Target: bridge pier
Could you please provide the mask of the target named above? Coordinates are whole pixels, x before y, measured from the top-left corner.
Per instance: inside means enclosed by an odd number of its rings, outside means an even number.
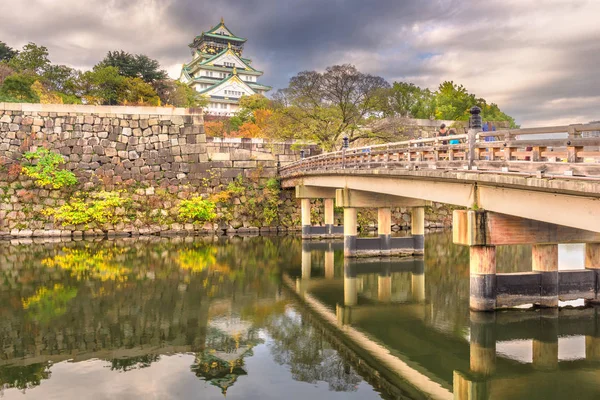
[[[532,271],[540,273],[540,289],[539,298],[536,303],[542,307],[558,307],[558,294],[559,290],[558,273],[558,244],[541,244],[532,246]]]
[[[490,311],[496,309],[496,252],[494,246],[470,246],[470,309],[478,311]]]
[[[598,286],[600,285],[600,243],[585,243],[585,268],[594,272],[596,276],[596,281]],[[596,292],[594,298],[586,301],[593,304],[600,304],[600,287],[599,287],[596,287]]]
[[[346,189],[337,189],[336,194],[336,206],[344,208],[344,237],[345,241],[344,252],[345,257],[369,257],[392,256],[403,256],[423,254],[424,244],[424,209],[425,201],[400,197]],[[378,238],[357,238],[357,208],[378,208]],[[391,237],[391,207],[412,207],[412,235],[408,237]]]
[[[301,199],[301,212],[302,234],[303,239],[342,237],[344,228],[334,225],[334,207],[335,189],[310,186],[301,186],[296,186],[296,198]],[[311,226],[311,199],[323,199],[324,209],[324,226]]]
[[[559,300],[570,300],[581,299],[597,303],[599,290],[597,283],[600,276],[600,233],[587,231],[480,210],[455,210],[453,216],[453,240],[455,244],[470,246],[470,278],[471,282],[470,305],[471,309],[479,311],[488,311],[503,307],[511,307],[523,304],[533,304],[542,307],[558,308]],[[524,273],[496,274],[495,261],[495,245],[532,244],[532,271]],[[586,270],[558,270],[558,243],[586,243]]]

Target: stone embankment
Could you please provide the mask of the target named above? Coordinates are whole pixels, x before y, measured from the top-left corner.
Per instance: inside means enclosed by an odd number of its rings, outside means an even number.
[[[292,191],[280,190],[276,184],[278,166],[297,160],[300,154],[291,142],[272,143],[257,139],[229,139],[207,138],[204,131],[203,116],[199,110],[150,107],[85,106],[0,103],[0,237],[19,237],[123,235],[276,232],[297,230],[299,226],[299,204]],[[22,167],[31,164],[23,155],[42,147],[63,156],[65,163],[59,167],[74,173],[78,184],[57,189],[49,185],[40,186],[35,179],[24,173]],[[214,202],[216,218],[210,222],[181,219],[181,203],[200,195]],[[446,226],[452,217],[444,208],[435,208],[429,216],[431,226]],[[396,210],[394,217],[395,229],[406,229],[410,220],[405,210]],[[65,205],[76,209],[67,222],[59,216]],[[93,211],[91,221],[79,218],[86,208]],[[367,210],[363,224],[364,229],[373,224]],[[313,146],[303,146],[306,151],[314,154],[319,150]]]

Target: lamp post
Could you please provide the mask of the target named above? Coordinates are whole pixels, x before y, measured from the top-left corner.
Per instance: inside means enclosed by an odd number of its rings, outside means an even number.
[[[344,136],[343,139],[343,149],[347,149],[349,146],[349,140],[348,136]]]
[[[305,158],[305,150],[301,149],[303,150],[300,150],[300,158],[303,159]]]
[[[345,169],[345,153],[349,146],[349,139],[347,135],[346,134],[343,138],[342,151],[342,169]]]
[[[471,117],[469,122],[468,141],[468,170],[474,169],[473,164],[475,160],[475,147],[476,137],[477,133],[481,131],[482,127],[482,117],[480,114],[482,110],[477,106],[473,106],[470,110]]]

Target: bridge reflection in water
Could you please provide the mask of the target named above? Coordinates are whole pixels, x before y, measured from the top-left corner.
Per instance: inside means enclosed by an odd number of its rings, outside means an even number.
[[[436,257],[420,257],[397,259],[344,259],[342,245],[330,242],[304,242],[301,269],[284,273],[284,286],[296,295],[306,309],[351,355],[355,369],[371,369],[373,383],[393,397],[451,399],[541,399],[574,397],[579,398],[596,398],[600,393],[600,316],[596,307],[528,310],[514,310],[492,313],[469,312],[465,306],[468,302],[468,254],[451,254],[446,262]],[[512,248],[512,263],[506,269],[519,269],[519,259],[528,254],[528,249]],[[460,263],[451,268],[456,277],[446,276],[440,279],[445,265],[454,261]]]

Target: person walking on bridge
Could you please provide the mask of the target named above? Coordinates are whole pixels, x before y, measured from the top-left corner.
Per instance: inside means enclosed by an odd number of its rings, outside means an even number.
[[[448,131],[445,124],[441,123],[440,127],[437,134],[438,137],[448,136]],[[442,145],[447,145],[447,141],[441,141]]]

